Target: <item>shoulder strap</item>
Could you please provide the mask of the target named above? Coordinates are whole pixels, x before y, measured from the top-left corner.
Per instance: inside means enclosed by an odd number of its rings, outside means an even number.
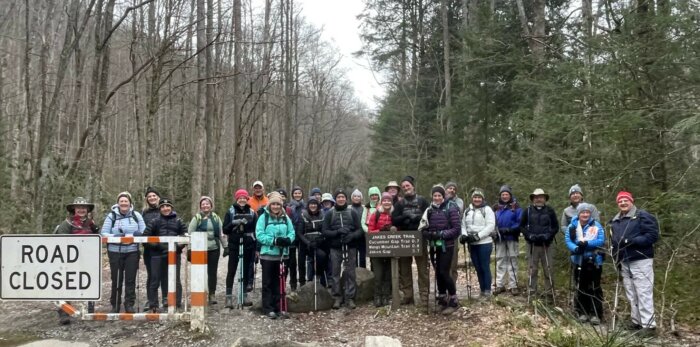
[[[113,228],[116,222],[116,213],[113,211],[110,212],[111,216],[111,227]]]
[[[378,224],[380,217],[380,213],[377,208],[376,210],[375,208],[375,213],[374,211],[375,217],[375,224]]]

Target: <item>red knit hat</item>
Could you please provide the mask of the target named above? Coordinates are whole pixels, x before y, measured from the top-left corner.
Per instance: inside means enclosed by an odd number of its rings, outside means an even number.
[[[249,199],[249,195],[247,191],[244,189],[239,189],[235,192],[234,196],[236,201],[241,197],[246,197],[244,198]]]
[[[618,204],[620,200],[620,199],[625,198],[629,200],[630,202],[634,203],[634,199],[631,193],[626,191],[620,191],[617,196],[616,201]]]

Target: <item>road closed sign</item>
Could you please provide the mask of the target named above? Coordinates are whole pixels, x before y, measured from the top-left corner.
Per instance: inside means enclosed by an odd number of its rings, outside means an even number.
[[[1,235],[0,240],[0,299],[5,300],[99,300],[101,295],[101,271],[102,267],[101,246],[101,239],[99,235]]]

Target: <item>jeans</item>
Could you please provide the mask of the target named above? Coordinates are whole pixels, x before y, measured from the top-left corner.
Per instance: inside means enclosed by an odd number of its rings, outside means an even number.
[[[479,283],[481,293],[490,292],[492,279],[490,269],[490,257],[493,245],[491,242],[486,244],[470,245],[469,246],[470,257],[475,269]]]

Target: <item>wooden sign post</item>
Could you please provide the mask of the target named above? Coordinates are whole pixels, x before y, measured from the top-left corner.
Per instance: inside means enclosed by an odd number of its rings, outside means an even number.
[[[392,299],[392,309],[397,309],[400,304],[399,281],[399,258],[404,257],[422,256],[423,246],[422,248],[423,241],[421,232],[413,230],[407,231],[383,232],[366,234],[367,257],[391,257],[391,263]]]

